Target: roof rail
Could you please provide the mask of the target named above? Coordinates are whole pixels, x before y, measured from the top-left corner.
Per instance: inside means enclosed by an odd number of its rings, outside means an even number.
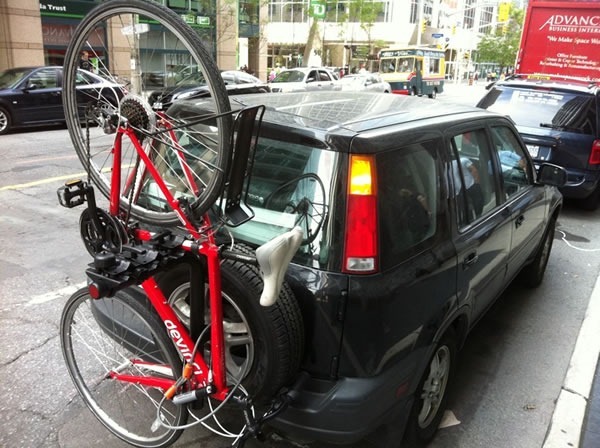
[[[600,79],[595,79],[582,77],[563,75],[556,74],[538,73],[516,73],[504,79],[526,79],[543,81],[546,80],[550,81],[555,80],[572,81],[584,84],[587,83],[589,88],[598,87],[600,86]]]

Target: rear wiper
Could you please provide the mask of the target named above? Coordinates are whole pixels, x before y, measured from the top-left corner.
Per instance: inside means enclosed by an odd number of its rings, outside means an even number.
[[[573,127],[558,125],[557,125],[550,123],[540,123],[539,125],[540,127],[549,128],[557,130],[568,131],[577,132],[581,132],[581,129]]]

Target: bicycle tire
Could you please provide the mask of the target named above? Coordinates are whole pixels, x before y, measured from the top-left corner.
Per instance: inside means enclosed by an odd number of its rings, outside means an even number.
[[[177,378],[181,371],[182,363],[157,314],[150,309],[144,296],[136,299],[135,294],[143,294],[135,291],[120,291],[112,298],[92,299],[86,288],[82,288],[70,297],[63,310],[60,326],[61,347],[68,370],[76,388],[86,405],[103,425],[119,438],[132,445],[147,448],[165,447],[176,441],[183,431],[161,427],[156,428],[157,407],[162,398],[162,390],[113,380],[106,374],[117,369],[123,374],[142,375],[148,368],[154,377],[161,375],[149,368],[127,362],[133,360],[153,361],[163,367],[162,375],[166,378]],[[185,425],[188,413],[186,406],[178,406],[166,400],[161,407],[161,415],[173,426]]]
[[[173,11],[153,1],[135,0],[111,0],[95,7],[84,17],[75,30],[65,56],[63,68],[63,104],[70,137],[79,158],[94,184],[108,198],[113,181],[112,170],[115,120],[125,119],[140,140],[145,151],[176,198],[186,198],[196,215],[202,215],[215,203],[223,188],[225,174],[232,153],[231,138],[233,123],[228,95],[217,65],[197,33]],[[150,224],[170,226],[181,222],[142,165],[137,167],[135,145],[127,138],[122,139],[120,207],[123,215],[133,217]],[[201,85],[213,117],[203,123],[189,124],[199,117],[187,116],[184,121],[170,117],[167,110],[162,112],[169,122],[178,127],[176,133],[189,169],[183,167],[177,156],[177,148],[161,126],[164,120],[157,120],[157,112],[151,108],[157,93],[163,96],[175,95],[182,84],[192,80]],[[93,64],[87,63],[93,73],[82,70],[80,58],[84,51],[92,55]]]

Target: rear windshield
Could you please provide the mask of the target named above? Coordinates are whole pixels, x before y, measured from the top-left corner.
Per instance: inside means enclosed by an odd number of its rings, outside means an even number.
[[[524,89],[501,86],[493,89],[482,101],[479,106],[511,117],[517,125],[529,127],[540,127],[572,132],[597,135],[597,113],[594,96],[581,93],[542,89]]]
[[[297,225],[303,229],[304,237],[302,244],[294,261],[301,264],[317,267],[325,267],[329,264],[330,248],[333,242],[329,225],[332,214],[331,198],[333,194],[337,161],[339,154],[333,151],[309,146],[261,137],[258,144],[248,191],[247,202],[255,214],[254,218],[241,226],[230,229],[235,239],[255,245],[262,244]]]

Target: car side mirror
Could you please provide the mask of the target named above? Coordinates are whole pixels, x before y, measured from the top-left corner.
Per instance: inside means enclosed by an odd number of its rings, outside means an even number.
[[[309,77],[306,82],[309,83],[314,82],[315,80],[315,78],[313,77]]]
[[[34,83],[31,83],[27,85],[24,90],[27,91],[31,90],[35,90],[38,89],[39,86],[38,85]]]
[[[559,187],[565,186],[567,179],[567,174],[565,169],[559,166],[551,164],[545,163],[540,165],[537,175],[537,179],[538,183]]]

